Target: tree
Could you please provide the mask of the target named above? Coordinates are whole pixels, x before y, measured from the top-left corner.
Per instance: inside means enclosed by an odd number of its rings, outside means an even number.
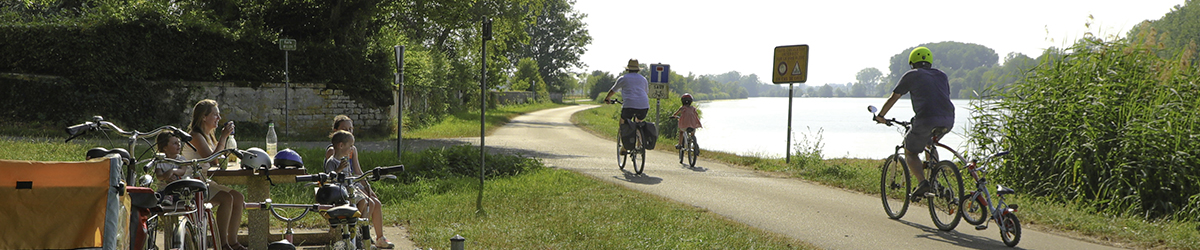
[[[529,43],[518,45],[516,52],[512,55],[516,58],[533,58],[540,67],[539,73],[547,82],[549,92],[562,93],[569,89],[562,80],[567,75],[570,68],[587,66],[579,59],[586,50],[586,46],[590,44],[592,40],[582,19],[588,16],[573,9],[574,0],[546,0],[542,8],[537,14],[532,25],[525,25],[525,32],[529,34]]]
[[[515,90],[537,92],[538,89],[545,89],[545,82],[538,73],[538,63],[531,58],[524,58],[519,60],[516,72],[513,77],[510,89]]]
[[[607,72],[596,70],[587,79],[588,85],[592,86],[588,94],[594,100],[598,100],[602,98],[600,95],[608,92],[612,87],[615,83],[615,77]]]

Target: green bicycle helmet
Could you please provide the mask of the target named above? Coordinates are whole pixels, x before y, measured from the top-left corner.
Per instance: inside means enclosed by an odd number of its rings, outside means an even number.
[[[909,60],[909,64],[913,64],[919,62],[927,62],[932,64],[932,53],[928,48],[924,47],[917,47],[910,52]]]

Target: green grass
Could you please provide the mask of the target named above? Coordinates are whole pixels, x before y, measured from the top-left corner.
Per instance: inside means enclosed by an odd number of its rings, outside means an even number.
[[[1092,241],[1137,248],[1200,249],[1200,223],[1162,220],[1148,221],[1136,215],[1106,215],[1081,204],[1068,204],[1021,193],[1018,188],[1018,195],[1008,202],[1012,204],[1019,204],[1021,208],[1018,214],[1026,226],[1048,231],[1059,231],[1072,236]],[[742,167],[819,182],[826,185],[873,195],[879,195],[879,166],[884,162],[880,159],[834,159],[820,160],[819,146],[815,151],[811,146],[820,143],[801,140],[795,148],[799,149],[793,155],[791,164],[785,163],[784,159],[755,156],[743,156],[722,152],[704,151],[701,157],[719,161]],[[577,113],[572,120],[587,130],[604,138],[616,138],[616,115],[619,107],[607,105]],[[660,137],[658,150],[673,152],[673,139]],[[803,136],[809,140],[821,140],[819,133],[815,136]],[[965,180],[966,188],[974,186]]]
[[[403,137],[408,139],[446,138],[465,137],[479,136],[480,122],[479,124],[480,114],[478,110],[459,112],[448,116],[433,125],[404,131]],[[517,116],[534,111],[571,105],[573,104],[535,103],[537,104],[515,105],[508,105],[493,109],[488,109],[486,115],[487,119],[486,132],[490,133]],[[390,139],[395,139],[396,135],[392,134]]]

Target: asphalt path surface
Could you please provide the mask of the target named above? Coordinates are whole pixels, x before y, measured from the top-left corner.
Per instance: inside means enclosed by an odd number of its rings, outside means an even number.
[[[778,177],[700,158],[694,170],[681,165],[677,154],[657,151],[647,152],[645,175],[635,175],[617,168],[615,138],[601,138],[579,128],[569,121],[573,113],[598,106],[580,105],[533,112],[516,118],[484,139],[485,145],[493,150],[522,154],[543,159],[547,166],[574,171],[635,190],[656,195],[701,208],[751,226],[797,239],[828,249],[1008,249],[1000,239],[999,230],[993,222],[987,230],[978,231],[971,225],[962,221],[955,230],[944,232],[937,230],[930,218],[927,207],[920,205],[910,206],[907,214],[900,220],[889,219],[882,209],[879,197],[821,185],[799,179]],[[1113,249],[1115,248],[1024,228],[1018,249]],[[475,138],[460,142],[478,145],[479,139]]]

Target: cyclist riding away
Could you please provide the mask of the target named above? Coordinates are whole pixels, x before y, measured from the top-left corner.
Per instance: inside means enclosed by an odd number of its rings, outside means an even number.
[[[683,133],[687,132],[688,128],[693,129],[689,134],[694,136],[694,129],[701,128],[702,126],[700,122],[696,108],[692,106],[693,98],[690,94],[686,93],[681,96],[681,107],[671,116],[678,117],[678,124],[677,126],[679,130],[677,138],[683,138]],[[677,150],[683,147],[682,141],[681,144],[674,145]]]
[[[620,126],[625,126],[625,120],[636,118],[638,120],[644,120],[649,109],[648,86],[648,81],[645,77],[638,73],[641,70],[637,59],[630,59],[627,65],[625,74],[617,78],[616,82],[609,91],[604,99],[604,103],[612,103],[611,97],[619,90],[625,100],[622,105]]]
[[[910,52],[909,62],[912,69],[906,72],[898,82],[892,94],[875,118],[878,123],[886,123],[885,115],[899,98],[905,94],[911,93],[910,97],[915,115],[912,119],[912,127],[907,134],[904,142],[906,161],[911,173],[920,181],[917,189],[909,196],[925,196],[930,189],[930,184],[924,175],[919,155],[931,141],[934,129],[939,127],[946,128],[952,128],[954,124],[954,106],[950,100],[949,93],[948,77],[945,73],[932,67],[932,53],[927,47],[917,47]]]

